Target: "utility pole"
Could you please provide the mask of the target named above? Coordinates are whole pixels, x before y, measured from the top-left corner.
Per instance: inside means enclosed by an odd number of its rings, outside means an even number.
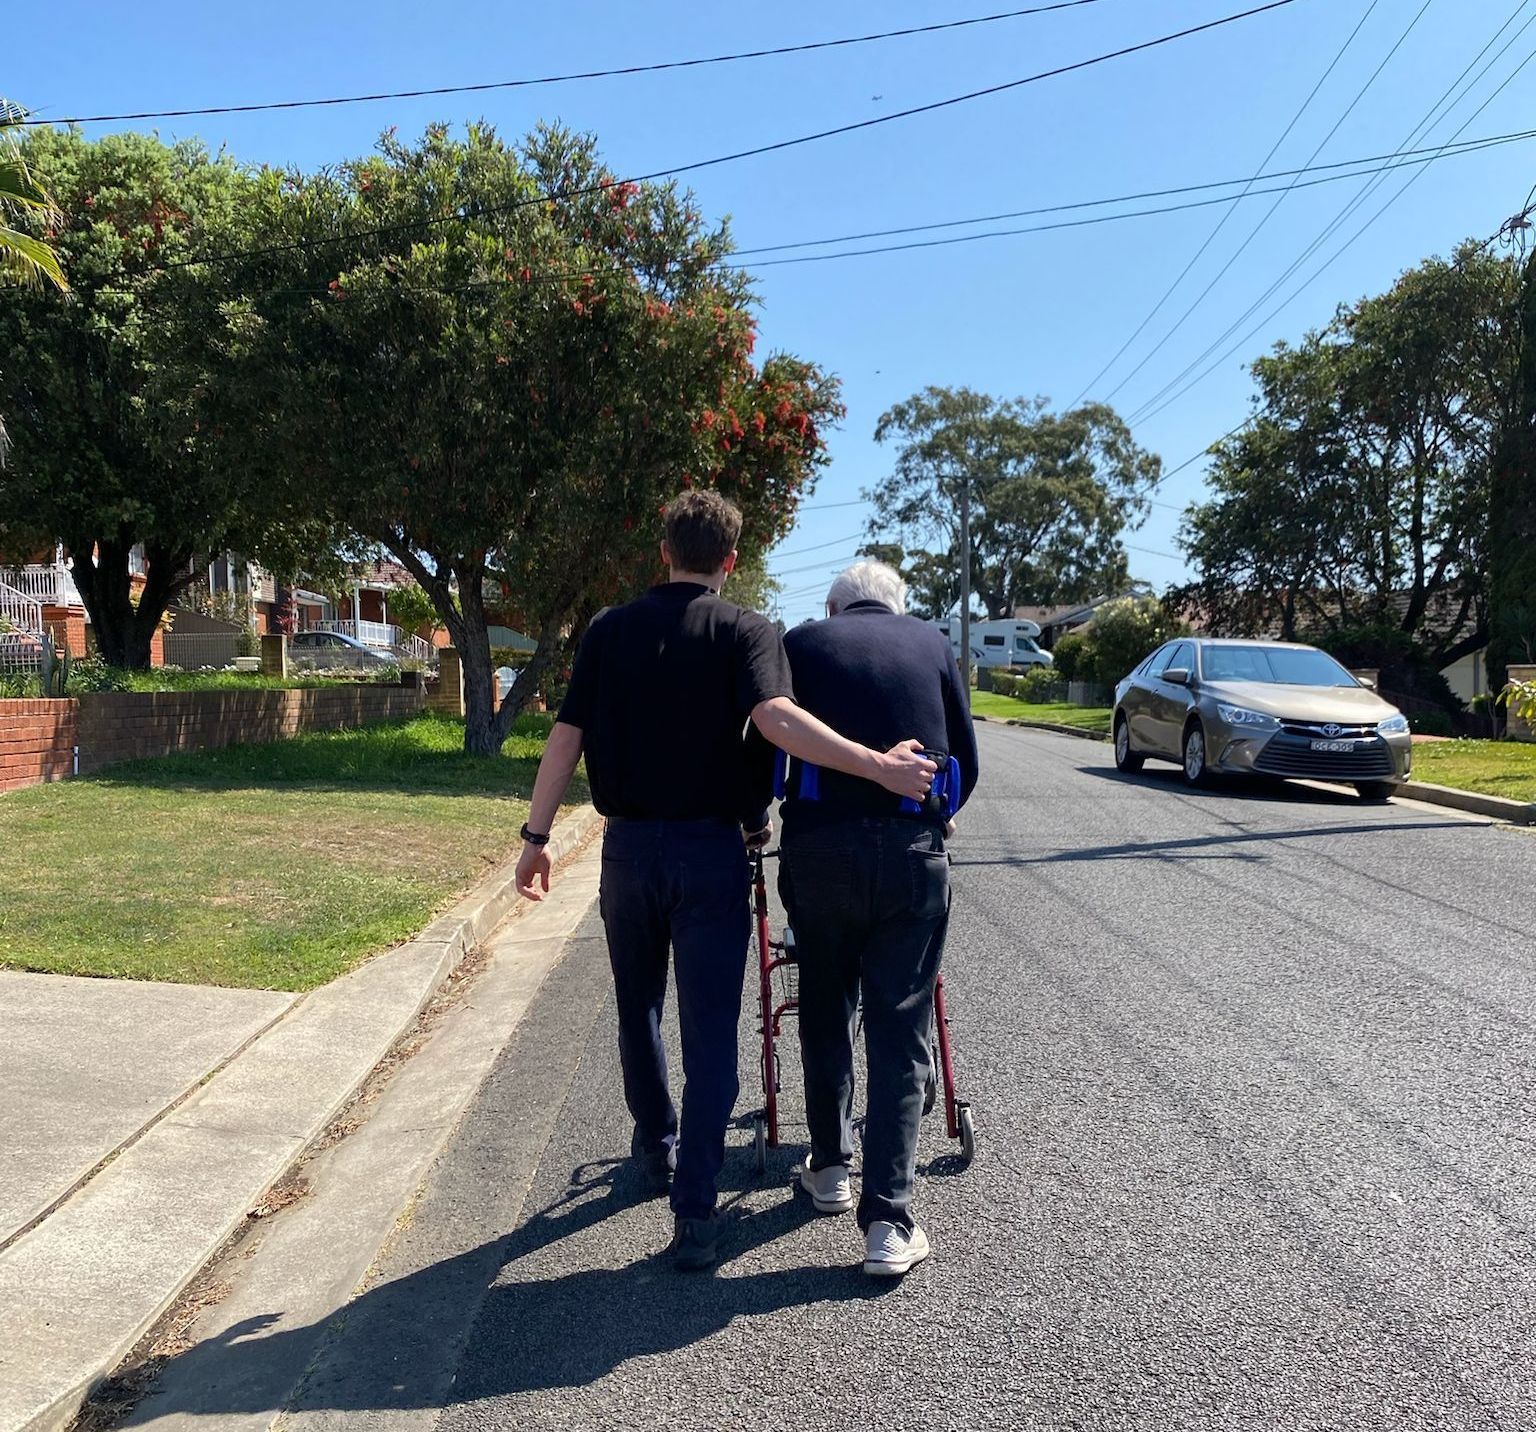
[[[969,473],[962,477],[959,508],[960,514],[961,626],[961,663],[962,685],[968,703],[971,678],[970,606],[971,575],[970,570],[970,516]]]

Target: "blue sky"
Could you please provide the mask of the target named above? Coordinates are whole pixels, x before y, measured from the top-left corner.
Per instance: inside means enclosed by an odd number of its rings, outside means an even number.
[[[1514,42],[1483,79],[1416,142],[1444,143],[1536,47],[1534,0],[1299,0],[1287,7],[1130,58],[936,112],[698,173],[689,180],[707,213],[731,216],[738,244],[750,247],[1114,196],[1254,173],[1358,23],[1365,24],[1268,168],[1304,165],[1396,43],[1399,48],[1320,154],[1319,162],[1394,152],[1498,28],[1516,16],[1483,63]],[[637,64],[844,36],[1013,9],[1016,3],[703,6],[678,3],[421,4],[154,3],[27,6],[8,18],[0,92],[46,115],[174,108],[477,82]],[[889,405],[928,384],[966,384],[996,394],[1073,401],[1121,346],[1227,212],[1224,206],[1049,233],[760,270],[763,342],[816,360],[842,376],[849,417],[832,442],[833,462],[772,566],[783,573],[789,621],[817,612],[826,581],[861,541],[860,491],[887,472],[891,456],[872,441],[876,420]],[[429,120],[485,118],[515,136],[543,117],[595,132],[616,172],[648,172],[1001,84],[1245,9],[1259,0],[1098,0],[1072,10],[854,47],[682,71],[473,95],[161,122],[166,138],[196,134],[248,161],[311,167],[366,151],[387,124],[415,133]],[[1405,266],[1496,229],[1536,183],[1536,145],[1520,144],[1435,163],[1353,245],[1277,315],[1274,310],[1396,193],[1411,171],[1395,176],[1211,357],[1256,331],[1202,383],[1134,426],[1137,439],[1176,467],[1243,418],[1250,389],[1243,362],[1327,319],[1337,303],[1386,287]],[[1364,185],[1361,179],[1291,193],[1188,321],[1113,397],[1130,416],[1210,345],[1304,250]],[[1165,309],[1094,391],[1106,398],[1238,249],[1274,198],[1243,201]],[[1130,535],[1133,574],[1163,586],[1184,573],[1173,543],[1182,506],[1200,494],[1202,462],[1169,479],[1146,526]],[[1535,61],[1464,130],[1467,139],[1528,128]]]

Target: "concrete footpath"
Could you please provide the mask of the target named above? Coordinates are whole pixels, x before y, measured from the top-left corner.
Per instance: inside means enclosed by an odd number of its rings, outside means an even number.
[[[436,995],[512,914],[517,901],[509,862],[415,939],[382,954],[335,982],[304,996],[15,974],[0,975],[0,1003],[10,1035],[0,1049],[0,1086],[6,1090],[7,1158],[0,1162],[0,1432],[45,1432],[68,1425],[85,1397],[116,1367],[231,1236],[270,1197],[270,1191],[321,1135],[347,1132],[335,1122],[387,1056],[411,1053],[400,1047]],[[579,897],[582,882],[567,879],[570,896],[506,925],[547,946],[579,915],[560,907]],[[562,821],[556,832],[556,859],[575,857],[601,823],[587,807]]]

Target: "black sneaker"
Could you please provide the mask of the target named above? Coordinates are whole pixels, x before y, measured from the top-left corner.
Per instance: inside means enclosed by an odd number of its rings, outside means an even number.
[[[651,1198],[659,1198],[667,1196],[671,1189],[673,1174],[673,1165],[669,1156],[644,1156],[637,1159],[646,1191]]]
[[[704,1218],[677,1217],[674,1236],[670,1248],[676,1268],[685,1271],[702,1271],[713,1267],[717,1261],[718,1222],[714,1217]]]

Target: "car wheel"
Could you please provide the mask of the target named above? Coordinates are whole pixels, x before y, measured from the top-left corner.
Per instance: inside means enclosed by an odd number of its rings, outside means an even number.
[[[1185,730],[1182,749],[1182,766],[1186,783],[1197,787],[1209,784],[1209,776],[1205,735],[1202,724],[1197,720],[1192,720]]]
[[[1131,746],[1127,719],[1122,714],[1116,721],[1114,731],[1114,753],[1116,768],[1122,772],[1131,773],[1139,772],[1144,766],[1144,757],[1134,751]]]
[[[1397,788],[1394,783],[1386,781],[1365,781],[1356,783],[1357,792],[1363,800],[1375,803],[1385,802],[1395,794]]]

